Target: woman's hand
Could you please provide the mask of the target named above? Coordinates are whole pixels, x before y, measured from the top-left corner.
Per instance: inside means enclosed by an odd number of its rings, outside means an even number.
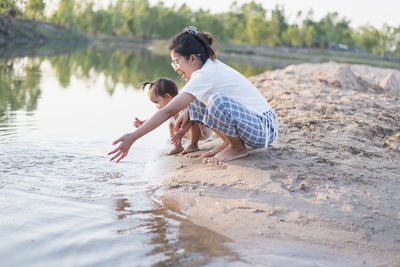
[[[175,123],[174,128],[174,132],[178,132],[183,130],[184,129],[186,124],[189,120],[189,110],[187,109],[185,109],[179,116]]]
[[[107,154],[108,155],[116,154],[110,158],[110,161],[112,161],[117,158],[116,163],[117,163],[125,157],[126,157],[129,151],[130,147],[131,147],[135,140],[131,132],[130,134],[126,134],[121,137],[113,142],[112,145],[116,145],[116,144],[120,143],[118,147],[112,151]]]

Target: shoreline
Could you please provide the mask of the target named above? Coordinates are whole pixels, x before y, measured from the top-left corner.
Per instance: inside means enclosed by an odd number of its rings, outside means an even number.
[[[210,140],[200,143],[201,151],[184,156],[177,156],[176,174],[165,181],[164,203],[182,211],[196,224],[210,229],[234,241],[241,249],[248,250],[248,261],[257,264],[273,259],[281,263],[318,263],[330,265],[344,264],[352,266],[362,265],[373,266],[397,266],[400,262],[400,208],[395,204],[400,202],[400,168],[396,162],[400,162],[400,71],[360,65],[341,64],[329,62],[320,64],[303,64],[263,73],[250,79],[266,98],[278,115],[280,134],[278,143],[267,148],[250,150],[248,157],[223,164],[207,164],[200,154],[218,144],[218,140]]]

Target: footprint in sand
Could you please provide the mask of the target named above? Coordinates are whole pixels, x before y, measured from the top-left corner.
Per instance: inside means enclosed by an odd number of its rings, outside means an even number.
[[[190,155],[186,155],[187,158],[199,158],[201,155],[200,154],[196,155],[192,155],[194,154]]]
[[[257,163],[256,162],[255,167],[262,170],[276,170],[276,166],[274,165],[269,165],[262,163]]]

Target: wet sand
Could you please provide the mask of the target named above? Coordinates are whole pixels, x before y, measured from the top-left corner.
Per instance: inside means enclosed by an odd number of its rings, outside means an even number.
[[[359,65],[330,63],[293,65],[280,70],[266,72],[250,79],[260,90],[277,113],[280,127],[278,143],[266,149],[251,149],[248,157],[222,164],[205,163],[200,154],[220,143],[216,138],[200,144],[202,151],[184,156],[176,156],[176,173],[165,182],[165,203],[172,203],[190,217],[194,223],[212,230],[232,240],[248,253],[246,261],[251,263],[276,262],[284,263],[287,256],[310,263],[379,266],[399,266],[400,259],[400,71]]]

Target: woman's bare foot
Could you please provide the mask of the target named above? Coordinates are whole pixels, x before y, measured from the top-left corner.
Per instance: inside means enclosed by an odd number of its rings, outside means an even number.
[[[214,157],[207,161],[208,162],[213,163],[226,162],[230,161],[244,157],[248,155],[248,152],[246,148],[239,147],[235,147],[231,145],[228,145],[227,147],[220,152],[215,155]]]
[[[199,149],[198,145],[196,144],[189,144],[181,153],[182,155],[198,151]]]
[[[213,149],[202,154],[203,157],[210,157],[214,156],[220,152],[227,147],[229,143],[228,142],[224,142],[224,143],[218,146]]]
[[[174,148],[170,151],[167,153],[165,154],[168,155],[172,155],[177,154],[183,151],[184,149],[182,145],[178,145],[180,146],[174,146]]]

